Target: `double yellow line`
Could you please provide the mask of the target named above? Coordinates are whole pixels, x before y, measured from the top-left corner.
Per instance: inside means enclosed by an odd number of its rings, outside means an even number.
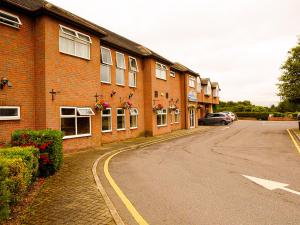
[[[293,135],[292,135],[290,130],[288,128],[287,131],[288,132],[290,137],[296,148],[300,155],[300,148],[298,144]]]

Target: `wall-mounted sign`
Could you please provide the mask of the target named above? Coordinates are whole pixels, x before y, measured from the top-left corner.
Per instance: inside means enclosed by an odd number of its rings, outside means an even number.
[[[188,94],[188,100],[193,102],[197,102],[197,93],[194,91],[190,91]]]

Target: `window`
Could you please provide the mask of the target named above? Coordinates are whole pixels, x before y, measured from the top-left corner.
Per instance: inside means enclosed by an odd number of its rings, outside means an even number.
[[[200,77],[197,77],[196,82],[197,80],[197,92],[200,93],[201,93],[201,82]]]
[[[219,97],[219,88],[217,85],[217,87],[213,89],[213,97]]]
[[[174,114],[175,116],[174,121],[175,123],[179,123],[180,119],[180,110],[178,109],[177,108]]]
[[[138,67],[136,58],[129,56],[129,67],[130,71],[133,71],[138,72]]]
[[[205,95],[206,95],[210,96],[211,94],[211,85],[209,81],[208,80],[208,84],[206,86],[205,91]]]
[[[161,109],[163,110],[157,110],[157,126],[166,126],[167,124],[167,110],[165,109]]]
[[[170,123],[172,126],[173,122],[173,114],[174,114],[172,110],[170,112]]]
[[[0,11],[0,23],[3,24],[16,28],[20,28],[20,24],[21,26],[22,24],[20,20],[19,17],[14,15],[1,10]]]
[[[95,115],[91,108],[87,108],[67,107],[61,107],[60,111],[61,119],[61,129],[64,133],[64,138],[70,138],[86,136],[90,136],[91,134],[91,115]]]
[[[158,91],[154,91],[154,95],[157,99],[158,95]]]
[[[16,106],[0,106],[0,120],[19,120],[20,118],[20,107]]]
[[[124,54],[117,52],[116,53],[116,84],[121,85],[125,85],[125,68],[126,70],[125,62],[125,58]]]
[[[170,71],[170,76],[175,78],[175,72],[174,71]]]
[[[129,87],[136,87],[137,85],[137,75],[138,69],[137,62],[135,58],[129,56],[129,71],[130,69],[129,74]]]
[[[168,100],[169,96],[168,92],[166,92],[166,93],[166,97]]]
[[[118,110],[117,108],[117,130],[125,130],[125,109],[123,109],[119,108]]]
[[[59,40],[59,48],[60,52],[86,59],[90,59],[90,50],[91,38],[87,35],[83,34],[79,32],[66,27],[60,25]]]
[[[156,65],[156,77],[160,79],[166,80],[166,72],[167,68],[166,66],[162,64],[157,62]]]
[[[195,77],[193,76],[189,76],[189,87],[194,88],[195,88]]]
[[[102,132],[108,132],[112,131],[112,119],[111,110],[112,109],[108,108],[104,110],[103,110],[101,114],[102,116]]]
[[[103,47],[101,47],[101,82],[106,83],[111,83],[111,70],[112,60],[111,53],[110,49]]]
[[[138,110],[134,108],[132,109],[130,109],[130,128],[133,129],[138,127]]]
[[[130,71],[129,74],[129,87],[136,87],[137,83],[136,84],[137,77],[137,73],[133,71]]]

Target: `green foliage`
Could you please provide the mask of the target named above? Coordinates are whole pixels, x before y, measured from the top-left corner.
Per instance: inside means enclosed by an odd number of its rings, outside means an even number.
[[[19,130],[12,133],[12,146],[34,146],[38,148],[40,152],[39,165],[39,174],[42,176],[48,176],[56,172],[60,167],[63,161],[62,144],[63,133],[60,131],[48,129],[49,130],[41,130],[37,131],[27,130]]]
[[[276,112],[274,114],[273,112],[273,117],[285,117],[286,115],[284,113]]]
[[[240,112],[269,112],[270,110],[268,107],[258,106],[253,105],[251,102],[246,100],[247,101],[241,101],[235,102],[231,101],[227,102],[223,102],[221,101],[217,108],[218,113],[219,112],[223,111]]]
[[[243,118],[243,117],[256,118],[258,120],[268,120],[269,114],[268,112],[236,112],[237,116]]]
[[[10,212],[10,206],[14,204],[20,200],[22,196],[35,179],[37,174],[39,151],[33,147],[13,147],[11,148],[1,148],[0,151],[0,221],[8,217]]]
[[[279,91],[278,95],[281,96],[284,101],[287,100],[290,102],[297,103],[295,104],[300,104],[300,40],[299,38],[298,44],[288,52],[288,57],[287,59],[281,67],[282,73],[279,79],[279,82],[278,87]]]
[[[277,107],[277,111],[280,112],[284,113],[285,112],[300,112],[300,103],[298,103],[292,102],[288,100],[283,100],[285,101],[280,102]]]

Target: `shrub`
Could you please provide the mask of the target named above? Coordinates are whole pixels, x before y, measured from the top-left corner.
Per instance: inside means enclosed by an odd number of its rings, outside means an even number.
[[[49,129],[47,130],[34,131],[30,130],[19,130],[12,133],[12,146],[34,146],[38,148],[40,152],[39,165],[39,175],[44,176],[48,176],[54,173],[59,169],[62,163],[63,157],[62,148],[62,144],[63,132]]]
[[[10,193],[7,186],[8,174],[8,168],[6,163],[6,159],[2,158],[0,158],[0,221],[8,217],[10,212],[9,204],[10,202]]]
[[[25,164],[26,168],[25,181],[27,185],[30,185],[36,178],[38,174],[38,166],[39,152],[36,148],[32,147],[23,147],[25,148],[17,147],[14,147],[10,148],[6,148],[0,149],[0,157],[2,156],[9,159],[14,158],[20,158]]]
[[[270,113],[262,112],[236,112],[237,116],[243,118],[243,117],[247,117],[256,118],[258,120],[268,120],[269,114]]]
[[[285,117],[285,114],[284,113],[276,112],[274,114],[273,112],[273,117]]]

